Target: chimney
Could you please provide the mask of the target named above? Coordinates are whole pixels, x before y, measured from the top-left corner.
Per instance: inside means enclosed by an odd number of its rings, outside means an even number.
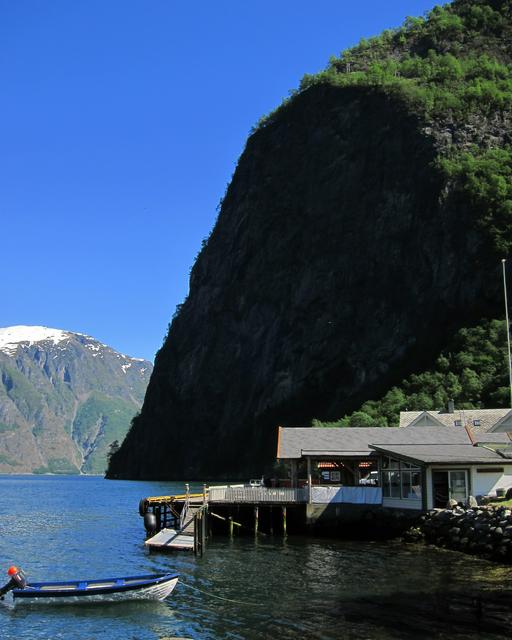
[[[452,399],[448,400],[448,405],[447,412],[451,414],[453,414],[455,410],[455,406],[454,401],[455,400]]]

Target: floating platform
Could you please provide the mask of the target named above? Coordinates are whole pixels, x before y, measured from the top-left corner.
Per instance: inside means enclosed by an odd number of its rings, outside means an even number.
[[[145,541],[145,545],[151,549],[160,550],[194,550],[194,539],[193,535],[187,535],[179,532],[174,529],[164,528],[152,537]]]

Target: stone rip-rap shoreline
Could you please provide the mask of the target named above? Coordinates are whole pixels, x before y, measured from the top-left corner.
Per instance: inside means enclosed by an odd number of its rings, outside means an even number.
[[[434,510],[422,515],[416,524],[404,533],[404,540],[408,542],[424,542],[438,546],[484,557],[506,563],[512,563],[512,509],[506,506],[492,505],[465,508],[457,505],[452,509]]]

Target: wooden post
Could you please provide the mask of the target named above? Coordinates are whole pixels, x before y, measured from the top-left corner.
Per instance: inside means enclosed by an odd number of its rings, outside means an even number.
[[[428,511],[428,499],[427,476],[427,471],[426,467],[422,467],[421,472],[421,485],[422,507],[423,511]],[[382,481],[381,484],[382,487]]]
[[[287,537],[287,510],[286,506],[283,506],[282,508],[283,520],[283,533],[284,537]]]
[[[198,530],[197,523],[197,516],[194,516],[193,527],[193,545],[194,555],[197,555],[198,549],[198,533],[197,528]]]
[[[297,460],[293,459],[291,461],[290,486],[293,488],[297,487],[298,484],[297,479]]]
[[[186,497],[188,500],[189,496],[189,484],[187,483],[185,485],[185,489]]]
[[[202,558],[203,554],[203,545],[202,526],[202,522],[203,514],[200,510],[197,514],[195,523],[197,530],[197,534],[199,550],[199,554]]]
[[[229,532],[230,538],[233,538],[233,519],[231,515],[229,517]]]
[[[274,532],[273,525],[273,508],[274,507],[270,506],[270,533],[272,536]]]
[[[254,532],[256,536],[258,534],[259,520],[259,508],[260,507],[256,506],[254,508],[254,515],[255,519],[254,524]]]
[[[203,549],[206,543],[206,527],[207,511],[203,510],[202,514],[201,523],[202,524],[201,531],[201,557],[203,554]]]
[[[308,491],[308,503],[311,504],[312,502],[312,476],[311,463],[311,459],[308,455],[307,460],[307,469]]]
[[[206,504],[207,498],[207,491],[206,484],[203,484],[203,505]]]

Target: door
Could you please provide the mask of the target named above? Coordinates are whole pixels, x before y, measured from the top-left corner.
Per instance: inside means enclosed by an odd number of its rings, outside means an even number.
[[[459,502],[465,503],[467,499],[467,472],[464,470],[459,470],[455,471],[449,471],[449,478],[450,498],[455,500]]]
[[[467,499],[467,470],[447,470],[445,471],[433,471],[432,475],[434,503],[434,508],[446,508],[449,499],[453,499],[458,502],[465,503]]]
[[[432,471],[433,493],[433,504],[434,508],[446,508],[449,498],[449,486],[448,471]]]

